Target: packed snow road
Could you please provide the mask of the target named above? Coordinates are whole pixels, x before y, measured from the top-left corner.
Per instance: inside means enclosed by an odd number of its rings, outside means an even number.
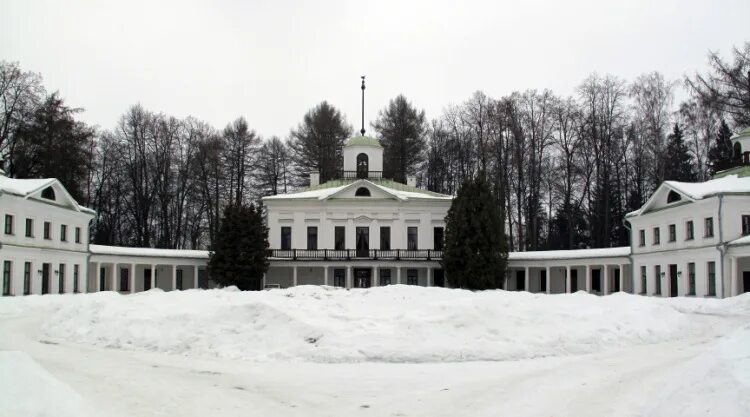
[[[401,286],[363,291],[304,288],[248,294],[229,291],[152,292],[130,296],[110,294],[0,298],[0,416],[353,416],[728,416],[750,416],[750,296],[725,300],[659,299],[625,295],[595,297],[582,294],[547,296],[497,291],[481,293]]]

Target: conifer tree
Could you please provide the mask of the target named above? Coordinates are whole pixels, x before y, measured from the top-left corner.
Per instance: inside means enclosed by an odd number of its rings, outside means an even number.
[[[269,263],[267,259],[267,244],[268,229],[264,223],[260,206],[257,208],[253,203],[248,206],[236,204],[225,208],[214,250],[208,264],[208,270],[211,277],[218,285],[223,286],[235,285],[242,290],[260,290],[263,274],[267,271]]]
[[[722,118],[715,142],[711,146],[708,153],[708,163],[711,175],[716,173],[733,167],[738,165],[738,161],[733,152],[731,140],[731,131],[723,118]]]
[[[671,181],[692,182],[696,180],[696,176],[692,157],[684,141],[682,130],[677,122],[675,124],[672,132],[668,137],[666,151],[664,157],[664,181]]]
[[[475,290],[502,288],[507,262],[507,243],[498,203],[492,194],[484,175],[481,173],[474,179],[467,180],[459,189],[446,218],[446,238],[443,265],[451,286]]]
[[[404,95],[399,95],[394,99],[390,100],[389,105],[380,111],[377,119],[372,126],[379,135],[384,151],[383,170],[390,175],[397,181],[406,182],[406,177],[417,172],[424,157],[428,127],[424,110],[419,110],[412,105]]]

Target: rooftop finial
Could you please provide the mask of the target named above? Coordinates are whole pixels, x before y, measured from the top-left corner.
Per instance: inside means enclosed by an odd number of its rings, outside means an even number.
[[[364,136],[365,132],[364,123],[364,102],[365,82],[365,75],[361,76],[362,82],[361,81],[362,99],[362,110],[361,108],[362,114],[362,126],[360,131],[362,136]]]

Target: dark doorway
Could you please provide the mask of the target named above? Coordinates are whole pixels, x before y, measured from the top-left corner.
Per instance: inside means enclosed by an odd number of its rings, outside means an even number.
[[[433,271],[434,277],[434,286],[439,287],[445,287],[444,269],[436,269]]]
[[[380,278],[379,284],[380,286],[384,286],[391,285],[391,270],[386,268],[387,269],[380,269],[380,275],[379,280]]]
[[[208,275],[207,270],[198,270],[198,284],[199,288],[204,289],[208,289],[209,285]]]
[[[363,179],[368,177],[368,155],[364,153],[360,153],[357,157],[356,161],[357,167],[357,178]]]
[[[547,273],[546,269],[541,271],[540,272],[540,292],[546,292],[547,290]]]
[[[621,271],[619,268],[614,270],[614,283],[612,292],[619,292],[620,290],[620,286],[621,278],[620,280],[621,275]]]
[[[356,257],[369,257],[369,227],[356,227]]]
[[[151,288],[151,280],[152,270],[150,269],[145,269],[144,272],[144,278],[143,285],[144,291],[150,290]]]
[[[601,292],[601,270],[599,269],[595,269],[591,271],[592,275],[591,281],[592,280],[591,286],[592,284],[592,291],[597,292]]]
[[[743,274],[743,288],[741,292],[746,293],[750,292],[750,271],[744,271]]]
[[[48,294],[50,289],[49,287],[50,281],[50,264],[48,263],[43,263],[42,268],[42,294]]]
[[[678,289],[677,268],[677,264],[669,264],[669,277],[670,287],[669,291],[670,297],[678,297]]]
[[[355,276],[354,287],[357,288],[369,288],[371,285],[371,269],[367,268],[354,268],[354,278]]]
[[[99,271],[99,285],[100,291],[106,291],[106,268],[102,267],[101,267]]]
[[[346,287],[346,270],[344,269],[334,269],[334,286],[337,287]]]
[[[520,291],[524,291],[525,289],[525,270],[519,270],[517,271],[516,272],[516,290]]]
[[[578,290],[578,278],[577,269],[571,269],[571,286],[570,291],[571,293],[579,291]]]

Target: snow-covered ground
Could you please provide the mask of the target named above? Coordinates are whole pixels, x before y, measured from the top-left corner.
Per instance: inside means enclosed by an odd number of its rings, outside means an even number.
[[[0,416],[142,416],[319,415],[410,416],[503,415],[526,416],[750,416],[750,294],[723,300],[649,298],[624,294],[601,297],[585,294],[551,295],[496,291],[479,292],[403,286],[361,290],[308,287],[260,292],[242,292],[227,290],[168,292],[156,290],[125,296],[114,293],[0,298]]]

